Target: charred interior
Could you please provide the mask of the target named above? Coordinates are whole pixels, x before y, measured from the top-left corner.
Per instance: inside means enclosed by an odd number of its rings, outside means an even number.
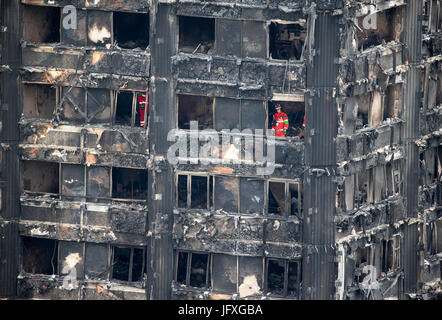
[[[442,17],[439,0],[317,1],[163,1],[127,0],[115,1],[19,0],[0,3],[0,299],[81,299],[272,300],[276,299],[339,300],[441,300],[442,216],[442,94],[441,47]]]

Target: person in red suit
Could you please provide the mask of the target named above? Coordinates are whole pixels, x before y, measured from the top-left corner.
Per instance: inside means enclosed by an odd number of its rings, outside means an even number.
[[[137,99],[140,116],[140,127],[144,127],[145,125],[145,118],[144,120],[145,115],[145,111],[146,109],[146,114],[149,114],[149,103],[147,97],[147,93],[145,92],[137,92]]]
[[[287,114],[283,112],[282,111],[282,107],[279,103],[275,105],[276,112],[273,117],[272,125],[272,129],[275,130],[275,136],[278,137],[286,137],[286,133],[289,127],[289,123]]]

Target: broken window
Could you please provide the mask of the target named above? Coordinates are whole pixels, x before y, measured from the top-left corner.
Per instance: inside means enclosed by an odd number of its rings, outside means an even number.
[[[56,89],[50,85],[36,84],[23,84],[23,94],[22,98],[23,104],[23,113],[25,117],[29,118],[48,119],[52,119],[52,118],[56,103]]]
[[[175,280],[179,283],[189,286],[202,288],[204,287],[208,287],[209,271],[209,254],[189,252],[177,251],[176,254],[176,265]]]
[[[86,112],[86,91],[84,88],[76,87],[62,87],[62,96],[61,100],[62,106],[60,117],[61,120],[79,124],[84,123],[87,117]]]
[[[75,268],[75,273],[76,279],[82,279],[84,276],[84,242],[68,241],[58,241],[59,251],[59,275],[63,276],[66,275],[72,275],[72,269]]]
[[[22,261],[23,271],[27,273],[38,274],[53,275],[57,273],[58,263],[58,240],[36,238],[30,237],[22,237],[23,253],[23,259]]]
[[[213,177],[211,176],[185,175],[181,174],[177,176],[177,204],[179,208],[205,209],[209,209],[213,206],[212,202],[213,196]]]
[[[23,14],[22,18],[23,24],[23,40],[40,43],[56,43],[60,42],[60,8],[48,6],[44,6],[22,5]]]
[[[282,296],[288,296],[299,297],[300,292],[301,272],[301,266],[300,262],[296,261],[290,261],[278,259],[267,259],[267,292],[275,295]]]
[[[268,181],[267,184],[267,214],[273,214],[285,217],[288,216],[294,216],[301,217],[303,210],[303,186],[301,182],[290,182]]]
[[[96,10],[88,10],[87,15],[88,19],[88,45],[93,46],[104,46],[111,43],[112,36],[111,34],[112,14],[111,12]]]
[[[383,119],[385,120],[389,118],[401,117],[403,102],[403,83],[392,85],[387,87],[386,95],[384,102]]]
[[[259,179],[247,178],[240,178],[240,204],[241,208],[240,212],[250,214],[262,214],[264,211],[265,197],[264,195],[265,191],[264,186],[265,188],[264,180]]]
[[[219,291],[225,293],[237,293],[237,258],[239,257],[223,254],[212,254],[212,286],[215,291]]]
[[[29,191],[59,194],[59,164],[55,163],[38,161],[23,161],[24,170],[23,175],[23,186],[25,191]]]
[[[225,176],[216,176],[215,179],[214,202],[216,211],[221,209],[227,212],[231,212],[238,213],[239,183],[239,179],[235,177]]]
[[[386,176],[387,188],[387,195],[390,196],[400,193],[402,178],[401,171],[402,171],[401,167],[401,162],[400,160],[396,160],[394,161],[386,164],[386,172],[387,178]]]
[[[289,60],[300,60],[302,53],[304,44],[306,37],[306,26],[305,22],[293,23],[283,23],[271,22],[269,28],[270,57],[274,59]]]
[[[270,214],[274,214],[282,216],[286,215],[285,214],[285,210],[286,206],[285,201],[286,200],[285,193],[285,183],[280,182],[268,181],[268,201],[267,212]]]
[[[110,90],[106,89],[96,88],[87,88],[87,107],[88,123],[110,123],[111,105],[111,94]]]
[[[238,256],[239,270],[239,285],[238,289],[241,298],[249,296],[258,295],[262,294],[263,282],[263,272],[264,260],[258,257]]]
[[[434,255],[442,252],[442,220],[438,220],[430,222],[427,228],[428,231],[427,236],[427,250],[430,255]]]
[[[215,37],[215,19],[211,18],[206,18],[183,16],[179,16],[179,50],[183,52],[187,52],[191,53],[195,52],[209,54],[211,53],[214,47]]]
[[[355,272],[355,282],[359,283],[362,282],[366,275],[363,273],[363,269],[366,265],[370,265],[371,246],[364,245],[357,248],[353,255],[354,258],[356,271]]]
[[[113,12],[113,21],[114,39],[117,43],[120,48],[129,49],[133,49],[138,48],[145,50],[149,44],[149,14],[145,13]]]
[[[147,170],[137,169],[124,168],[112,167],[112,198],[123,199],[130,199],[147,200]]]
[[[282,124],[278,125],[274,118],[276,111],[275,106],[280,103],[281,107],[281,111],[287,115],[288,119],[288,128],[286,132],[285,136],[290,137],[297,137],[304,138],[305,130],[305,102],[281,101],[269,101],[268,106],[268,129],[286,129]]]
[[[83,165],[71,164],[66,164],[62,163],[62,194],[65,196],[75,196],[73,197],[64,197],[65,199],[72,200],[77,200],[85,196],[84,179],[85,181],[84,171],[85,167]]]
[[[222,131],[220,130],[226,129],[230,130],[235,129],[239,129],[240,125],[240,100],[236,99],[217,97],[215,100],[215,130]]]
[[[119,91],[117,95],[116,102],[116,108],[115,112],[114,123],[118,125],[141,127],[143,127],[148,124],[149,108],[149,103],[147,97],[147,92],[143,91],[134,92],[130,91]]]
[[[108,263],[109,249],[108,245],[104,244],[92,243],[87,242],[85,245],[85,271],[87,278],[92,279],[107,280],[108,276]]]
[[[87,168],[87,193],[88,201],[100,202],[110,197],[110,168],[106,167],[91,166]]]
[[[113,249],[112,276],[112,280],[113,279],[132,282],[142,281],[144,276],[145,270],[145,251],[143,248],[125,247],[118,247],[116,245]]]
[[[381,272],[387,273],[395,270],[400,267],[400,235],[395,235],[392,239],[388,240],[382,240],[381,244],[382,248],[381,265]]]
[[[355,201],[359,206],[363,205],[367,203],[372,203],[373,201],[373,186],[372,171],[370,168],[369,170],[363,171],[356,174],[357,183],[356,184],[357,187],[356,192]]]
[[[289,186],[289,211],[290,215],[293,215],[298,217],[302,217],[303,209],[303,185],[300,183],[290,183]]]
[[[358,50],[364,50],[368,48],[392,41],[400,41],[400,37],[403,29],[402,12],[402,7],[395,7],[383,11],[377,12],[372,14],[377,16],[371,18],[368,16],[358,18],[359,31],[357,35],[358,41]],[[367,24],[371,27],[363,27]]]
[[[190,129],[190,121],[198,121],[198,130],[213,128],[213,98],[203,96],[189,95],[178,95],[178,128],[183,129]]]
[[[382,104],[382,97],[379,91],[374,91],[356,97],[357,99],[357,117],[355,123],[355,129],[357,130],[367,126],[373,127],[379,125],[383,121]]]

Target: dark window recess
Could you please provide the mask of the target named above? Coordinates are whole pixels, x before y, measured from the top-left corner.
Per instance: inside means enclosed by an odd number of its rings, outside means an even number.
[[[144,255],[144,249],[138,248],[133,248],[113,247],[113,254],[112,279],[133,282],[138,281],[142,281],[145,270]]]
[[[131,126],[132,122],[132,118],[133,96],[133,92],[129,91],[122,91],[118,92],[116,108],[115,117],[115,124],[120,125]]]
[[[188,176],[186,175],[178,175],[177,195],[178,199],[178,207],[181,208],[187,208],[187,197],[188,193],[187,188],[187,184]]]
[[[126,49],[133,49],[138,48],[145,50],[149,43],[149,14],[143,13],[113,12],[113,19],[114,39],[119,47]]]
[[[23,22],[23,40],[40,43],[56,43],[60,42],[60,7],[43,6],[23,5],[23,16],[22,14]]]
[[[268,187],[268,210],[267,210],[269,214],[274,214],[284,216],[285,214],[285,183],[281,182],[269,182]]]
[[[289,262],[288,265],[288,274],[287,291],[287,295],[290,296],[298,296],[300,292],[299,291],[299,284],[301,281],[301,263],[297,262]]]
[[[29,191],[59,194],[59,163],[54,163],[38,161],[24,161],[24,175],[23,173],[24,190]]]
[[[391,270],[393,266],[393,259],[392,240],[382,240],[382,261],[381,259],[382,272],[386,273],[387,272]]]
[[[207,180],[208,180],[206,176],[192,176],[191,179],[191,208],[200,209],[207,209],[207,192],[208,194],[207,185]]]
[[[277,124],[275,124],[273,118],[276,113],[275,105],[280,103],[281,107],[281,111],[286,114],[288,118],[289,126],[286,133],[286,136],[291,137],[296,137],[304,138],[305,128],[305,102],[274,101],[270,101],[268,104],[268,128],[270,129]]]
[[[213,50],[215,39],[215,19],[211,18],[203,18],[195,17],[179,16],[179,50],[183,52],[189,52],[208,53],[210,54]]]
[[[208,260],[209,256],[208,254],[204,254],[192,253],[191,260],[190,280],[189,285],[193,287],[206,287],[208,278]]]
[[[49,275],[56,274],[58,266],[57,244],[57,240],[48,239],[44,239],[28,237],[22,237],[23,251],[23,270],[28,273],[37,274],[44,274]]]
[[[281,296],[284,295],[284,288],[285,266],[285,261],[281,260],[273,260],[269,259],[268,262],[267,285],[267,289],[270,293]]]
[[[190,129],[190,121],[198,121],[198,129],[200,130],[208,128],[213,128],[213,99],[209,97],[192,95],[178,95],[178,127],[181,129]]]
[[[56,103],[56,88],[54,88],[49,85],[33,84],[23,84],[23,113],[25,117],[29,118],[48,119],[52,119],[52,118]]]
[[[306,36],[306,29],[305,24],[298,23],[288,24],[283,24],[272,22],[269,27],[269,31],[270,57],[274,59],[291,60],[300,60]]]
[[[395,7],[390,9],[375,13],[376,17],[376,21],[366,16],[358,18],[358,24],[361,30],[357,33],[358,46],[359,50],[363,50],[367,48],[379,45],[384,42],[399,41],[403,30],[402,15],[402,7]],[[370,28],[364,27],[364,19],[366,24],[370,25]],[[377,25],[373,25],[375,21]]]
[[[385,120],[389,118],[400,117],[402,112],[403,100],[403,83],[392,85],[387,87],[383,113],[384,113],[383,118]]]
[[[289,204],[290,208],[289,211],[290,215],[295,215],[293,216],[301,217],[303,212],[303,185],[300,183],[290,183],[289,186]]]
[[[367,265],[369,265],[369,261],[370,253],[371,250],[369,246],[364,246],[366,247],[360,247],[356,250],[355,255],[355,268],[360,270],[356,270],[355,275],[355,280],[358,284],[359,283],[363,281],[366,275],[362,272],[363,268]]]
[[[85,272],[87,277],[91,279],[96,279],[107,280],[108,276],[108,255],[109,251],[107,245],[92,243],[86,243],[86,247],[85,250],[86,254],[85,261]]]
[[[119,168],[115,167],[112,170],[112,197],[122,199],[132,199],[147,200],[147,171],[139,169]]]
[[[185,252],[178,252],[177,262],[176,281],[181,284],[186,284],[187,282],[187,275],[188,263],[189,253]]]

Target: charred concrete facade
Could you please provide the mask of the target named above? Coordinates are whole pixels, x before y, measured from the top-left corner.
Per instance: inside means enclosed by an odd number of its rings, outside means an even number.
[[[435,299],[441,296],[442,219],[441,152],[442,57],[441,50],[442,14],[439,0],[379,1],[287,1],[283,0],[199,1],[18,0],[1,2],[0,135],[1,139],[0,220],[0,296],[9,298],[84,299]],[[237,129],[229,141],[209,150],[232,162],[213,163],[192,154],[192,138],[199,135],[190,121],[198,121],[198,130],[213,129],[212,134],[221,138],[223,129]],[[286,138],[271,139],[264,131],[253,135],[243,130],[269,130],[275,103],[282,103],[291,123]],[[187,160],[174,163],[169,156],[176,139],[186,141]],[[269,164],[259,160],[275,147],[274,172],[263,175],[258,169]],[[255,142],[252,159],[242,157],[250,139]],[[79,286],[64,283],[73,268]],[[76,29],[67,28],[76,16]]]

